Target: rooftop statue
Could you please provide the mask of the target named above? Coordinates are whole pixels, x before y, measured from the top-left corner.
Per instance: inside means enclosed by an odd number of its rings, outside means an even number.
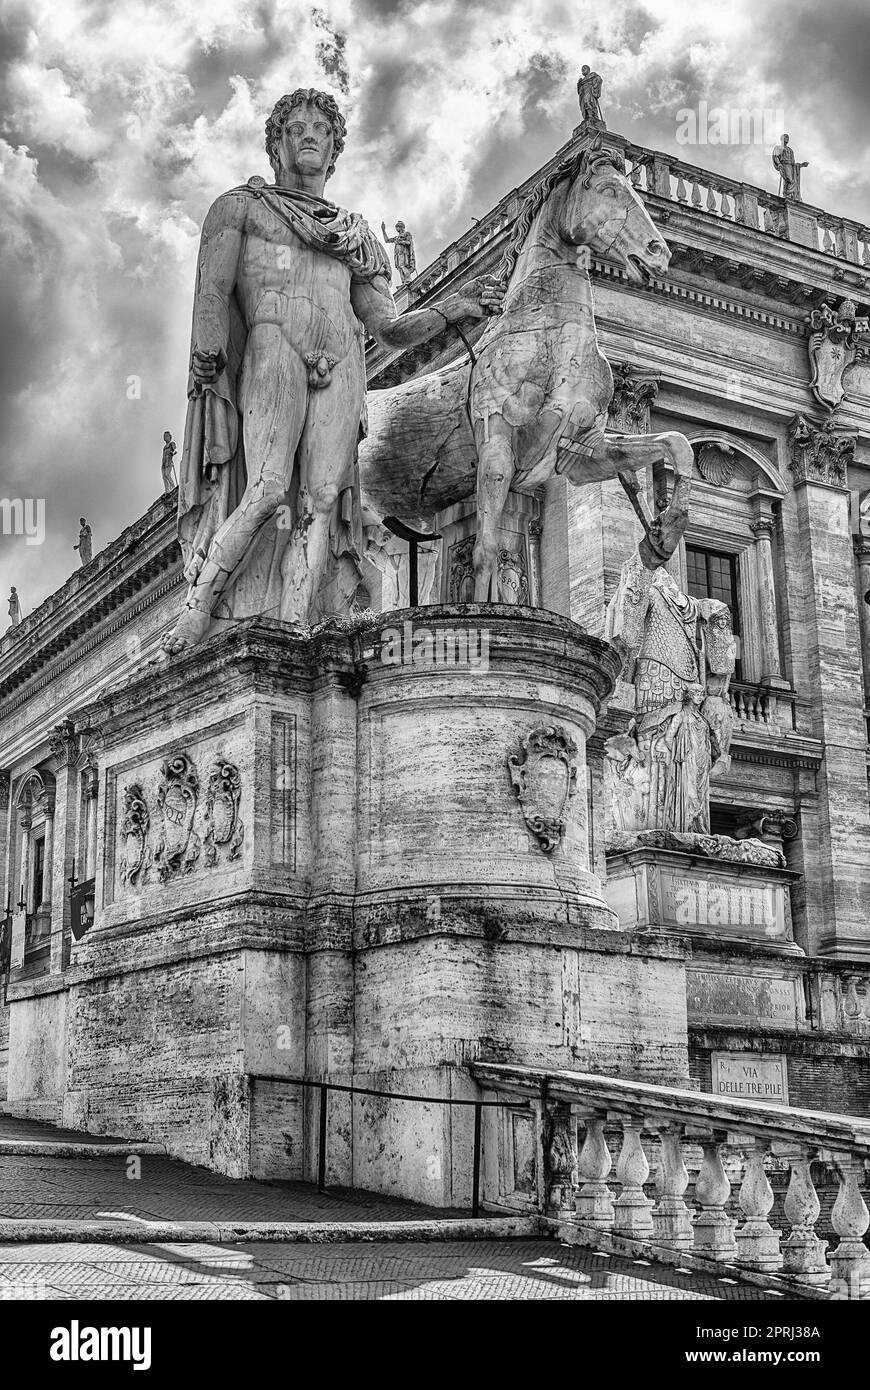
[[[582,123],[590,129],[606,129],[601,109],[600,100],[603,85],[601,76],[591,70],[589,64],[584,64],[581,69],[581,74],[577,84],[577,90]]]
[[[10,625],[15,626],[21,622],[21,609],[20,602],[16,587],[12,585],[8,602],[8,610],[10,621]]]
[[[362,525],[356,449],[365,428],[365,334],[398,351],[425,342],[454,321],[497,313],[503,296],[491,276],[475,280],[434,306],[398,317],[390,289],[390,270],[385,251],[361,217],[326,200],[322,193],[345,143],[346,125],[333,97],[313,89],[300,89],[279,99],[266,124],[266,148],[275,177],[274,185],[258,176],[220,196],[208,212],[202,232],[194,304],[187,414],[180,471],[178,525],[188,589],[185,607],[163,646],[171,654],[195,644],[226,621],[261,614],[301,623],[351,611],[361,588]]]
[[[164,431],[163,437],[164,443],[163,445],[161,467],[164,493],[172,492],[177,485],[177,478],[175,473],[174,458],[177,448],[169,431]]]
[[[92,531],[90,526],[84,517],[80,517],[80,524],[79,541],[73,548],[79,552],[80,561],[82,566],[86,566],[91,562],[92,556]]]
[[[385,241],[390,244],[395,244],[394,259],[396,270],[403,285],[413,279],[416,273],[416,263],[413,237],[406,229],[404,222],[397,220],[395,227],[397,235],[391,238],[387,233],[385,225],[382,221],[382,231]]]
[[[802,201],[800,182],[800,170],[808,166],[808,161],[797,162],[792,148],[789,142],[789,135],[784,133],[781,137],[781,143],[775,147],[772,153],[773,164],[780,176],[779,194],[787,201],[796,202]]]

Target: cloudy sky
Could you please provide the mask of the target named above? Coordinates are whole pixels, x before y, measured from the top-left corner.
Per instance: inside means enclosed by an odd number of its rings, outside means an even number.
[[[808,201],[859,220],[870,221],[870,153],[867,136],[870,11],[866,0],[727,0],[569,0],[565,3],[536,0],[322,0],[319,8],[287,0],[2,0],[2,138],[0,142],[0,244],[3,248],[0,401],[3,445],[0,496],[46,499],[46,540],[40,548],[0,534],[0,632],[5,628],[5,598],[14,582],[28,613],[73,571],[79,514],[89,518],[100,549],[159,495],[162,430],[183,431],[191,297],[199,226],[213,197],[255,173],[270,174],[262,143],[264,121],[277,97],[303,84],[332,90],[348,119],[348,143],[326,193],[378,226],[402,217],[416,236],[420,268],[553,153],[578,122],[575,82],[583,61],[603,74],[607,124],[646,146],[670,152],[777,191],[768,147],[709,145],[695,152],[677,142],[678,110],[698,105],[782,109],[798,158],[810,160],[803,188]],[[140,379],[140,398],[129,398],[132,377]]]

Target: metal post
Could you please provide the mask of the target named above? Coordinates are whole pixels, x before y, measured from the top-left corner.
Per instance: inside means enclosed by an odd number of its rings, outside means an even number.
[[[409,542],[409,600],[411,608],[419,605],[418,564],[418,542],[412,538]]]
[[[327,1132],[328,1110],[328,1088],[327,1084],[321,1084],[319,1089],[320,1093],[319,1124],[318,1177],[318,1193],[324,1193],[326,1186]]]
[[[480,1202],[480,1172],[482,1104],[475,1101],[474,1108],[473,1168],[472,1211],[472,1217],[477,1218],[479,1214]]]

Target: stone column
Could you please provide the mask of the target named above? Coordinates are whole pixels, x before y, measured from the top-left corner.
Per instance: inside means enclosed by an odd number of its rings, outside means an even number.
[[[0,918],[5,911],[13,885],[12,827],[10,786],[11,782],[9,771],[0,770]]]
[[[85,846],[83,879],[88,880],[94,877],[96,872],[97,830],[97,801],[99,778],[97,767],[88,766],[84,772],[85,814]]]
[[[870,707],[870,536],[859,535],[854,537],[854,550],[857,567],[858,610],[861,635],[862,658],[865,696],[865,704]]]
[[[797,415],[788,428],[799,534],[799,562],[804,567],[806,602],[804,614],[809,671],[809,689],[816,734],[823,742],[824,756],[819,775],[821,921],[810,949],[833,956],[870,958],[870,807],[867,794],[864,701],[847,474],[856,438],[837,429],[828,421],[818,424]]]
[[[29,872],[31,845],[31,821],[30,806],[18,807],[18,823],[20,839],[19,874],[19,883],[17,893],[13,882],[13,908],[14,912],[11,963],[13,968],[23,966],[26,930],[26,916],[30,909],[28,877]],[[19,903],[24,905],[19,909]]]
[[[761,515],[749,526],[756,538],[756,573],[758,588],[759,620],[761,660],[761,678],[765,683],[781,681],[778,627],[772,545],[775,524],[772,515]]]
[[[46,870],[50,875],[49,901],[51,910],[51,973],[60,973],[66,964],[70,926],[71,905],[68,880],[75,855],[78,829],[79,789],[76,762],[79,746],[79,740],[70,721],[65,721],[54,729],[50,742],[50,750],[55,760],[55,828],[53,848],[46,840]]]

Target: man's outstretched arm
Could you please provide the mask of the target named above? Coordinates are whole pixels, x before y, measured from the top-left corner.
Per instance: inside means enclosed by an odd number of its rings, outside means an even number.
[[[500,313],[505,293],[494,276],[485,276],[471,281],[458,292],[446,297],[435,306],[398,315],[389,285],[385,277],[379,276],[371,282],[358,282],[353,285],[351,295],[354,311],[369,333],[384,346],[401,350],[424,343],[443,330],[445,323],[454,323],[467,318],[483,318]]]

